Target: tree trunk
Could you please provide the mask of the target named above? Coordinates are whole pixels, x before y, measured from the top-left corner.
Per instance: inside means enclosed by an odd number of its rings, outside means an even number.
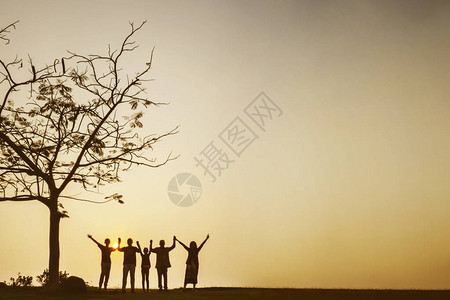
[[[58,210],[57,204],[57,200],[54,200],[49,208],[50,210],[50,219],[49,242],[49,275],[48,288],[52,290],[57,290],[59,283],[59,265],[60,253],[59,236],[60,216]]]

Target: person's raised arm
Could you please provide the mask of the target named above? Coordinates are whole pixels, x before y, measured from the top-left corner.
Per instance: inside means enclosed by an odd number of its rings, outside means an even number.
[[[150,242],[150,251],[149,249],[150,253],[154,252],[152,253],[157,253],[156,249],[159,249],[157,248],[153,248],[152,245],[152,239]]]
[[[187,251],[189,249],[184,243],[177,239],[175,240],[178,241]]]
[[[122,251],[121,244],[121,239],[119,236],[118,241],[118,246],[117,250],[120,251]]]
[[[149,247],[149,253],[153,252],[152,251],[152,240],[150,240]]]
[[[103,246],[93,238],[92,235],[89,234],[87,235],[88,237],[89,238],[99,246]]]
[[[198,250],[199,252],[201,249],[209,238],[209,233],[206,238],[199,247]]]
[[[173,250],[175,248],[176,244],[176,236],[173,236],[173,244],[169,249],[169,251]]]
[[[137,246],[140,254],[143,255],[139,241],[137,241]]]

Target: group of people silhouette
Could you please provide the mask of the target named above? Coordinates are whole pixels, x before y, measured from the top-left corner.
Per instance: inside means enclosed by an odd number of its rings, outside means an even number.
[[[158,287],[160,291],[167,290],[167,271],[171,266],[169,258],[169,252],[175,248],[177,242],[181,244],[188,252],[188,257],[186,261],[186,267],[184,284],[183,289],[189,284],[193,284],[194,291],[196,287],[199,267],[198,253],[209,238],[209,233],[203,242],[197,247],[196,241],[191,241],[189,247],[173,236],[173,245],[170,247],[165,247],[165,241],[160,239],[159,247],[153,249],[152,240],[150,240],[149,248],[145,247],[142,251],[139,241],[136,242],[137,247],[133,246],[133,240],[128,238],[126,247],[121,247],[121,238],[118,238],[118,248],[110,247],[110,239],[106,237],[104,246],[94,239],[89,233],[87,237],[97,244],[101,251],[102,256],[101,265],[101,273],[99,281],[99,290],[103,286],[105,290],[107,288],[111,267],[111,253],[117,250],[124,253],[123,268],[122,292],[126,291],[127,278],[129,272],[130,276],[131,292],[134,293],[135,289],[135,279],[136,257],[137,252],[141,255],[141,264],[142,286],[143,290],[149,292],[150,253],[156,253],[156,267],[158,278]]]

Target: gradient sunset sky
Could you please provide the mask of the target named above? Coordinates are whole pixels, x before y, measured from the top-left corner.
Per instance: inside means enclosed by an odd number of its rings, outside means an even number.
[[[199,286],[315,287],[322,288],[450,288],[450,2],[413,0],[339,1],[2,1],[0,5],[0,28],[20,19],[16,29],[10,34],[11,44],[0,46],[0,57],[5,60],[30,55],[36,65],[50,64],[69,50],[84,54],[106,54],[108,43],[115,49],[129,31],[129,22],[149,21],[134,38],[141,47],[128,57],[130,70],[143,63],[155,46],[151,77],[156,80],[148,82],[149,98],[171,104],[147,110],[143,122],[148,133],[161,133],[180,124],[180,133],[156,145],[154,155],[163,158],[171,151],[181,157],[158,169],[137,168],[123,174],[121,183],[104,187],[97,193],[84,193],[79,186],[72,185],[65,194],[84,196],[96,201],[116,192],[123,193],[125,204],[110,203],[101,205],[62,200],[71,217],[61,221],[61,269],[97,285],[100,269],[100,251],[86,236],[89,232],[99,241],[132,238],[146,245],[150,239],[170,241],[174,234],[183,242],[202,241],[208,233],[212,236],[200,254]],[[1,202],[0,207],[0,282],[18,274],[37,276],[48,266],[48,209],[40,203]],[[168,199],[167,186],[172,177],[181,172],[190,172],[200,179],[203,188],[201,198],[191,207],[178,207]],[[257,134],[258,138],[238,158],[221,142],[219,135],[238,116]],[[229,153],[234,162],[213,182],[193,160],[212,141]],[[284,112],[268,122],[264,132],[249,119],[243,110],[263,91]],[[187,251],[178,246],[171,254],[172,267],[169,271],[169,288],[182,286]],[[122,253],[113,253],[110,287],[118,287],[121,281]],[[156,288],[156,270],[152,266],[149,287]]]

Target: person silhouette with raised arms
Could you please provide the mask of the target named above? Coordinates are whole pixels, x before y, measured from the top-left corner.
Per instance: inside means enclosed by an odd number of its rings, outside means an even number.
[[[186,289],[186,284],[193,284],[194,291],[196,288],[198,274],[199,266],[198,254],[206,242],[209,238],[209,233],[206,238],[198,248],[195,241],[191,241],[189,248],[183,243],[180,240],[176,239],[188,252],[188,257],[186,261],[186,267],[184,285],[183,289]]]
[[[120,252],[124,252],[123,270],[122,291],[124,294],[126,291],[126,286],[128,273],[130,273],[130,277],[131,291],[133,294],[135,291],[134,289],[135,285],[135,276],[136,258],[136,254],[140,250],[136,247],[132,246],[133,242],[132,238],[128,238],[127,243],[128,247],[120,247],[121,240],[119,237],[118,244],[118,249]]]
[[[150,250],[152,251],[150,252],[156,253],[157,256],[156,261],[156,266],[158,277],[158,287],[161,292],[162,288],[162,276],[164,280],[164,290],[167,290],[167,271],[171,266],[169,258],[169,252],[175,248],[176,244],[176,238],[177,237],[173,236],[173,245],[170,247],[166,248],[165,246],[165,242],[164,240],[160,240],[159,245],[161,246]]]
[[[94,242],[96,243],[99,248],[100,248],[102,257],[101,262],[101,272],[99,282],[99,289],[103,288],[102,287],[103,282],[105,291],[107,288],[111,267],[111,256],[110,258],[111,252],[112,252],[116,250],[115,248],[109,247],[110,241],[109,237],[105,239],[105,245],[100,244],[100,243],[93,238],[91,234],[86,235]]]
[[[145,291],[149,292],[149,270],[151,266],[150,261],[150,255],[152,247],[152,240],[150,240],[150,244],[149,248],[145,247],[142,253],[141,247],[139,243],[139,241],[137,241],[137,245],[141,256],[141,267],[142,283],[142,287],[143,291]],[[146,286],[145,288],[145,284],[146,282]]]

